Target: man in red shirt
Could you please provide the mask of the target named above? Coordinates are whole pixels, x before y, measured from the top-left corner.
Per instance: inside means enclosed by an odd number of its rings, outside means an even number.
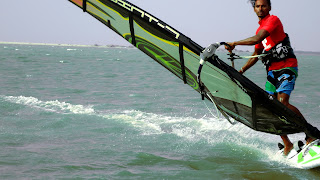
[[[264,52],[271,54],[271,58],[264,62],[268,73],[266,85],[266,91],[278,99],[282,103],[297,114],[303,117],[303,116],[297,108],[289,103],[290,94],[294,88],[295,82],[298,75],[298,65],[297,60],[292,50],[288,36],[284,32],[282,23],[278,17],[270,14],[271,8],[271,4],[270,0],[252,0],[254,3],[254,10],[258,17],[260,26],[256,31],[256,35],[243,40],[228,43],[230,47],[226,46],[226,50],[232,51],[236,45],[255,45],[255,49],[253,56],[262,54]],[[286,134],[280,136],[284,143],[284,155],[286,155],[293,149],[293,145]],[[258,58],[250,58],[247,62],[239,71],[242,74],[251,67],[258,61]],[[307,143],[313,142],[312,138],[307,137]]]

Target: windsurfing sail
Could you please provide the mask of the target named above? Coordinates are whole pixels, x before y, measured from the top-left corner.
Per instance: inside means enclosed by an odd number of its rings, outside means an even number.
[[[199,84],[197,80],[197,73],[199,65],[200,53],[205,49],[180,32],[154,16],[142,9],[125,0],[68,0],[79,7],[107,26],[119,35],[167,69],[195,90],[201,92]],[[274,134],[290,134],[304,131],[312,137],[320,138],[320,132],[296,114],[276,100],[272,98],[263,90],[247,78],[238,73],[235,69],[230,66],[216,56],[214,58],[209,59],[207,64],[203,66],[201,74],[201,81],[205,98],[216,104],[217,108],[226,116],[229,116],[251,128],[258,131]]]

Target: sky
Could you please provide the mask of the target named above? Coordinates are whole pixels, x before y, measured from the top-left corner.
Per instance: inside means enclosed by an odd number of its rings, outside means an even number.
[[[118,45],[131,45],[100,22],[95,19],[67,0],[10,0],[6,1],[2,0],[0,10],[0,42],[20,42],[43,43],[72,44],[77,44],[92,45],[96,44],[103,45],[113,44]],[[129,1],[170,25],[202,46],[205,47],[212,43],[222,41],[231,42],[253,36],[258,26],[258,19],[250,3],[246,0],[197,0],[193,1],[181,0],[129,0]],[[318,45],[320,29],[320,16],[319,12],[320,0],[271,0],[272,4],[271,14],[278,16],[283,23],[285,31],[289,34],[292,46],[296,50],[320,52],[320,46]],[[237,46],[236,49],[249,50],[253,50],[253,47],[241,47]]]

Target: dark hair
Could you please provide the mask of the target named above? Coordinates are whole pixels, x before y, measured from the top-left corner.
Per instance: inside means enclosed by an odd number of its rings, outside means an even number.
[[[255,7],[255,2],[258,0],[251,0],[252,6]],[[268,5],[271,7],[271,0],[267,0]]]

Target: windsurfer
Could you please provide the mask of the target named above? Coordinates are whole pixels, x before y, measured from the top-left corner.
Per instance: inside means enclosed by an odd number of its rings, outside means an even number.
[[[294,88],[295,82],[298,75],[298,63],[291,47],[288,35],[284,32],[282,23],[278,17],[270,14],[271,8],[271,4],[270,0],[251,0],[253,4],[254,10],[258,17],[260,26],[256,31],[256,35],[243,40],[227,43],[231,46],[224,47],[231,52],[237,45],[255,45],[253,56],[262,54],[263,53],[268,53],[267,59],[264,59],[263,62],[266,66],[268,72],[266,86],[266,91],[278,99],[282,103],[297,114],[303,117],[300,111],[294,106],[289,103],[290,95]],[[281,137],[285,146],[284,151],[284,155],[286,155],[293,149],[293,145],[287,135],[283,134]],[[258,57],[249,59],[245,65],[238,71],[242,74],[251,67],[258,61]],[[307,143],[311,143],[314,139],[307,136]]]

